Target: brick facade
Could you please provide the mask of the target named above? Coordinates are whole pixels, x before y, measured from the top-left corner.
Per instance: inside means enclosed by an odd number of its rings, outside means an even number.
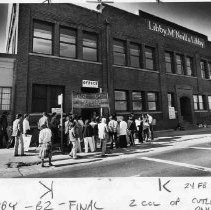
[[[123,90],[128,92],[129,100],[133,91],[140,91],[144,92],[146,98],[146,92],[158,92],[158,110],[149,112],[157,119],[157,129],[164,129],[173,128],[177,125],[178,120],[181,116],[180,98],[184,96],[190,99],[190,104],[192,123],[199,123],[205,120],[211,124],[211,112],[208,107],[207,96],[211,95],[211,80],[201,78],[200,63],[200,59],[204,59],[207,62],[211,61],[211,44],[207,41],[207,37],[201,34],[140,11],[140,15],[135,15],[119,9],[109,6],[105,7],[102,14],[77,6],[70,4],[20,4],[19,17],[19,27],[16,78],[15,113],[31,112],[32,102],[32,88],[33,84],[59,85],[65,87],[65,103],[64,107],[66,112],[70,112],[72,107],[71,100],[71,95],[72,91],[80,91],[82,80],[94,80],[99,82],[99,86],[103,91],[108,92],[110,104],[110,112],[120,114],[126,115],[133,112],[137,115],[148,110],[138,111],[133,111],[131,100],[128,101],[128,110],[121,112],[115,110],[115,102],[114,90]],[[32,42],[33,44],[33,20],[45,21],[53,25],[53,55],[46,55],[33,53]],[[161,34],[149,30],[146,26],[146,20],[152,20],[191,34],[205,40],[206,47],[202,48],[184,41],[162,36]],[[189,56],[193,58],[193,64],[194,76],[189,76],[166,73],[164,52],[167,50],[175,54],[178,53],[184,56]],[[59,26],[65,26],[74,28],[77,32],[77,59],[63,58],[59,56]],[[90,32],[95,32],[98,36],[98,62],[92,62],[83,60],[82,55],[82,33],[84,30]],[[113,39],[118,39],[123,40],[126,44],[126,66],[113,65]],[[129,66],[129,46],[131,42],[139,44],[141,52],[141,68],[134,68]],[[153,47],[155,54],[154,60],[155,64],[155,71],[150,71],[145,69],[145,62],[144,52],[145,46]],[[174,94],[175,108],[177,112],[177,119],[173,120],[169,120],[167,94],[170,92]],[[193,108],[193,94],[200,94],[205,96],[205,110],[195,112]]]

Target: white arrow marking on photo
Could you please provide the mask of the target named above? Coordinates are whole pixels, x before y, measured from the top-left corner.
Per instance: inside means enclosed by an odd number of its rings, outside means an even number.
[[[166,160],[159,159],[146,157],[142,157],[138,159],[141,159],[151,161],[157,162],[164,163],[172,165],[184,167],[197,170],[207,172],[211,172],[211,168],[204,167],[190,164],[178,162]]]

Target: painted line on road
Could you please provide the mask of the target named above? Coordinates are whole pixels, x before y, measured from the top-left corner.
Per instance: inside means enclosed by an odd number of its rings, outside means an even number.
[[[184,167],[196,170],[207,172],[211,172],[211,168],[204,167],[190,164],[178,162],[173,161],[165,160],[154,158],[144,157],[142,157],[137,159],[141,159],[151,161],[162,163],[173,165],[178,166]]]
[[[211,150],[211,148],[199,147],[189,147],[187,148],[196,149],[207,150]]]

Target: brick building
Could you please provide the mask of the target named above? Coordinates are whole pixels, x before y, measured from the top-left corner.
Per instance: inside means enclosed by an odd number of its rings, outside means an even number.
[[[0,115],[4,112],[12,113],[10,111],[14,109],[13,104],[15,92],[14,87],[13,89],[15,80],[14,75],[16,63],[15,60],[15,55],[6,54],[4,53],[0,53]]]
[[[175,128],[179,121],[183,121],[196,124],[205,121],[211,124],[211,45],[206,36],[168,21],[141,11],[137,15],[106,5],[101,13],[71,4],[14,4],[11,14],[16,12],[10,22],[18,20],[17,24],[10,24],[11,31],[17,31],[17,38],[11,39],[12,32],[8,33],[7,49],[17,49],[17,66],[15,84],[16,93],[15,97],[14,112],[24,112],[37,113],[45,111],[50,112],[52,107],[57,107],[57,97],[59,93],[64,93],[64,111],[69,113],[72,109],[72,92],[92,93],[103,92],[108,93],[110,112],[119,115],[127,115],[132,112],[136,115],[147,112],[153,115],[157,120],[157,129]],[[99,113],[99,109],[81,109],[76,111],[86,117],[95,111]],[[84,87],[83,80],[93,81],[98,86]],[[104,113],[108,115],[108,110],[104,108]],[[174,118],[174,109],[176,114]]]

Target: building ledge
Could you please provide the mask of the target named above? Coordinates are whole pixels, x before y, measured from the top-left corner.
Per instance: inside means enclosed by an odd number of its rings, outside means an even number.
[[[159,74],[161,72],[150,70],[138,68],[127,66],[116,65],[112,65],[112,67],[122,68],[131,70],[135,70],[147,72]]]
[[[194,112],[208,112],[208,110],[194,110]]]
[[[119,111],[116,111],[117,116],[118,115],[122,115],[131,114],[132,113],[136,115],[139,114],[148,114],[146,113],[155,114],[161,114],[164,112],[160,111],[130,111],[132,112],[128,111],[121,111],[123,112]]]
[[[176,76],[180,76],[190,78],[197,79],[197,77],[193,76],[186,75],[180,74],[166,73],[168,75]]]
[[[96,62],[84,60],[71,58],[61,57],[59,56],[49,55],[34,53],[29,53],[29,55],[34,56],[36,56],[43,57],[56,59],[63,60],[78,62],[83,63],[87,63],[101,65],[103,64],[100,62]]]

